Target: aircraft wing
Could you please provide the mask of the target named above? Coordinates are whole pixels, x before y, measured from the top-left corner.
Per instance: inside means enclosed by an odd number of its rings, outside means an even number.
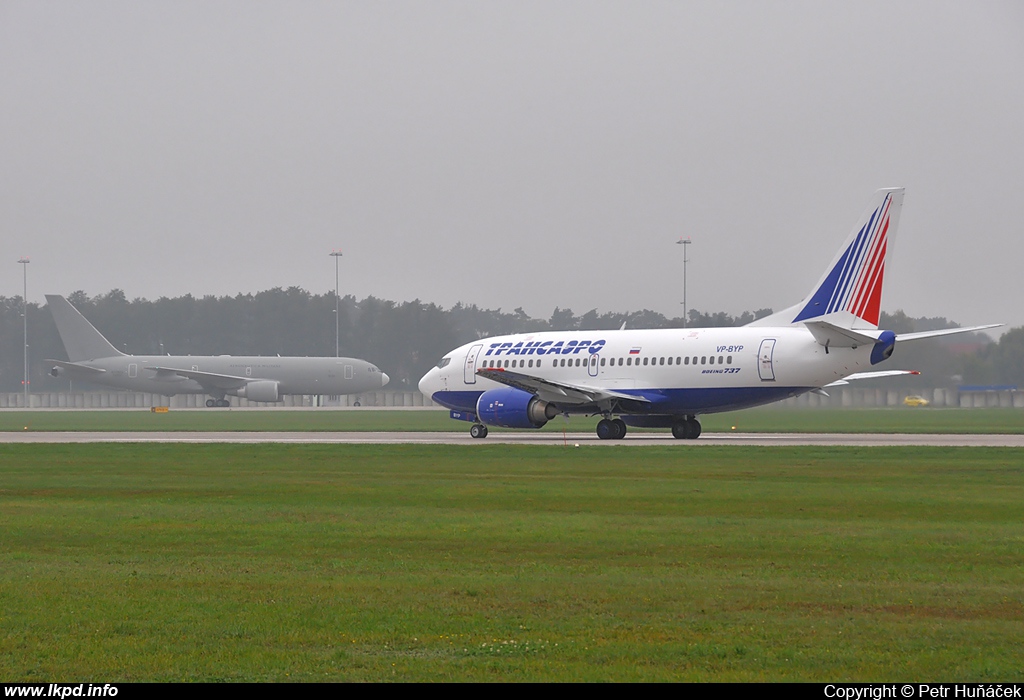
[[[897,342],[904,341],[908,341],[947,335],[979,331],[1002,326],[1003,324],[988,324],[985,325],[961,328],[953,328],[937,330],[898,334],[896,338]]]
[[[482,368],[477,370],[478,375],[496,382],[522,390],[535,395],[542,400],[550,403],[579,405],[590,404],[611,403],[619,401],[629,401],[650,404],[649,400],[639,396],[617,392],[608,389],[558,382],[500,368]]]
[[[214,389],[224,391],[239,389],[247,384],[252,379],[244,377],[191,370],[154,366],[156,367],[145,367],[146,370],[155,372],[157,377],[164,378],[170,375],[174,375],[194,380],[207,390]]]
[[[852,381],[901,375],[919,375],[921,372],[914,370],[888,370],[886,371],[864,372],[852,374],[843,379],[828,384],[821,388],[835,387],[848,384]]]

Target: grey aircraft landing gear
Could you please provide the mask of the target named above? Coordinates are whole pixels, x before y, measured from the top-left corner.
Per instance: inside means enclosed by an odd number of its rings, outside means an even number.
[[[620,419],[615,419],[603,419],[596,425],[596,433],[599,438],[603,440],[614,439],[620,439],[624,437],[626,433],[626,423]]]
[[[701,425],[694,416],[687,416],[686,418],[672,425],[672,434],[675,439],[697,439],[701,433]]]
[[[208,399],[206,402],[206,407],[211,408],[215,407],[217,402],[213,399]]]
[[[230,406],[230,402],[226,399],[223,398],[219,399],[208,399],[205,403],[206,407],[210,408],[217,407],[226,407]]]
[[[479,424],[475,424],[470,428],[470,433],[471,437],[475,439],[479,439],[486,438],[488,434],[488,429],[485,425]]]

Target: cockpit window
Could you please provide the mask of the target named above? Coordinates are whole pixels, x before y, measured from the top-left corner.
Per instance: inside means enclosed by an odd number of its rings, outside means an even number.
[[[447,357],[442,359],[437,363],[436,367],[440,369],[445,367],[451,362],[451,358]]]

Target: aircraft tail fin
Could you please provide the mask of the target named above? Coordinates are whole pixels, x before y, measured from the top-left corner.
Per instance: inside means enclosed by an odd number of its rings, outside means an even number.
[[[120,356],[124,354],[119,351],[63,296],[55,295],[46,295],[46,300],[69,359],[72,363],[107,357]]]
[[[904,196],[904,187],[877,190],[868,207],[811,293],[798,304],[758,320],[749,325],[787,325],[809,321],[825,321],[839,327],[851,329],[878,329],[885,265],[893,246]]]

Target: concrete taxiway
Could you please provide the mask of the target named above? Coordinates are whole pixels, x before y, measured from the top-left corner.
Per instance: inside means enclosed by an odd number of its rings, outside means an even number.
[[[0,432],[0,443],[47,443],[54,444],[106,442],[129,443],[225,443],[249,444],[270,443],[303,444],[433,444],[456,445],[517,444],[560,446],[673,446],[730,445],[762,446],[939,446],[976,447],[1024,447],[1024,435],[974,434],[908,434],[708,433],[695,440],[676,440],[668,433],[632,433],[622,440],[599,440],[593,433],[515,432],[492,431],[486,439],[472,439],[467,432],[131,432]]]

